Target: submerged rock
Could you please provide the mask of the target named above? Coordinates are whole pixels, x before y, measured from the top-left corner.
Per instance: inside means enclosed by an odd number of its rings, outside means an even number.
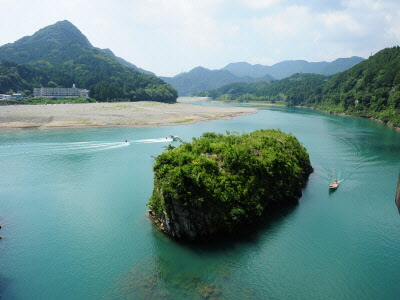
[[[309,155],[294,136],[286,134],[278,130],[259,130],[249,134],[223,134],[206,133],[199,139],[194,139],[192,143],[184,143],[178,148],[170,147],[156,158],[154,169],[154,189],[149,204],[149,215],[161,230],[175,238],[192,241],[212,239],[221,236],[236,234],[270,215],[274,208],[294,203],[300,198],[302,189],[313,170],[310,164]]]

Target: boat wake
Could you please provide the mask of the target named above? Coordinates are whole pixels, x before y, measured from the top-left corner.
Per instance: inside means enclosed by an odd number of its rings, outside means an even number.
[[[319,147],[323,149],[323,154],[319,154],[322,162],[321,166],[322,172],[328,181],[332,181],[336,178],[340,183],[357,178],[363,172],[365,168],[377,163],[377,156],[372,156],[355,141],[344,133],[339,134],[331,134],[331,140],[327,145]],[[337,173],[333,172],[336,168]]]
[[[92,141],[82,142],[51,143],[39,143],[0,145],[0,158],[20,156],[29,157],[33,156],[54,155],[68,155],[88,153],[99,151],[105,151],[129,146],[133,144],[140,144],[173,142],[173,138],[160,138],[156,139],[145,139],[129,141],[117,142]]]
[[[157,143],[172,142],[173,140],[173,139],[169,137],[167,138],[150,139],[135,140],[130,142],[132,144],[136,144],[153,143]]]

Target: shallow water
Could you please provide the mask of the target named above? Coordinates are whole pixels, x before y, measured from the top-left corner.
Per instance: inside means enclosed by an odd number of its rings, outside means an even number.
[[[37,131],[33,130],[0,132],[0,235],[4,237],[0,242],[0,295],[5,299],[199,299],[206,296],[228,299],[346,298],[357,299],[397,299],[400,294],[398,280],[400,276],[400,217],[394,202],[398,172],[400,168],[400,133],[369,120],[328,115],[303,109],[272,107],[262,107],[259,113],[233,119],[170,127]],[[173,241],[158,231],[146,215],[146,204],[152,192],[152,165],[156,157],[170,142],[164,138],[172,133],[188,141],[206,131],[231,131],[248,132],[262,128],[278,128],[297,137],[309,151],[314,170],[298,206],[284,211],[261,226],[258,231],[235,242],[198,246],[188,246]],[[334,168],[341,183],[337,191],[329,194],[328,185],[334,175]]]

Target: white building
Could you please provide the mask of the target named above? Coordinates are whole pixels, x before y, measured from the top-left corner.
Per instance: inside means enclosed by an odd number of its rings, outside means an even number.
[[[12,96],[11,95],[1,94],[0,95],[0,100],[11,100],[12,98]]]
[[[51,97],[62,98],[85,97],[88,97],[89,91],[85,89],[80,89],[76,88],[74,83],[73,88],[43,88],[45,87],[39,88],[34,88],[33,95],[34,93],[34,97],[53,98]]]

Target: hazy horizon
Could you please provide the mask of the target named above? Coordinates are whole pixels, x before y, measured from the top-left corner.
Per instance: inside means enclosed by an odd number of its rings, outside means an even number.
[[[340,58],[355,56],[366,58],[384,48],[398,45],[400,37],[400,4],[393,0],[383,1],[360,0],[319,2],[315,0],[299,0],[288,3],[280,0],[241,0],[227,1],[223,0],[185,1],[180,0],[120,1],[110,7],[109,1],[73,0],[63,3],[57,3],[49,1],[22,1],[0,0],[0,8],[4,13],[0,21],[2,28],[8,28],[0,36],[0,45],[11,43],[42,28],[62,20],[68,20],[78,27],[95,47],[111,49],[116,55],[142,68],[153,72],[160,76],[173,76],[200,66],[210,69],[220,69],[232,62],[247,62],[252,64],[271,65],[285,60],[330,61]]]

